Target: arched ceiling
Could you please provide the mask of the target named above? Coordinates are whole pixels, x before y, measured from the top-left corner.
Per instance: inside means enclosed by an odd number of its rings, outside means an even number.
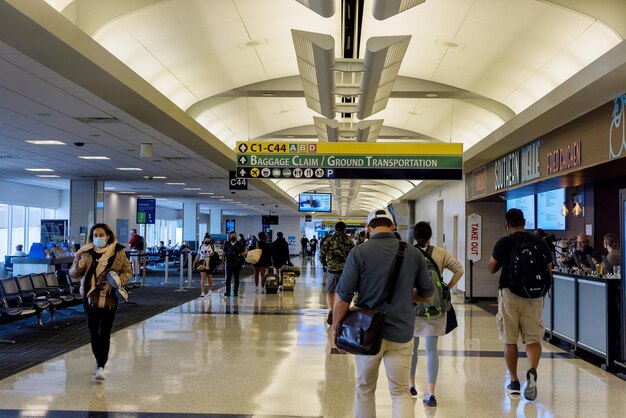
[[[576,1],[502,0],[432,0],[383,21],[376,20],[372,14],[372,1],[365,0],[362,27],[361,58],[367,41],[372,36],[411,35],[411,40],[386,109],[373,115],[370,119],[385,119],[381,135],[394,138],[392,132],[404,132],[398,140],[458,142],[467,150],[622,41],[621,27],[612,28],[592,14],[607,16],[606,10]],[[306,106],[291,34],[292,29],[328,34],[334,37],[336,51],[341,51],[341,12],[325,19],[293,0],[119,0],[103,2],[84,0],[45,0],[231,148],[237,140],[273,139],[314,140],[313,117],[319,115]],[[343,204],[338,210],[340,215],[360,215],[384,202],[400,198],[418,183],[406,181],[360,181],[357,187],[349,187],[339,182],[278,180],[277,184],[293,196],[303,191],[330,189]],[[342,10],[338,0],[335,9]]]

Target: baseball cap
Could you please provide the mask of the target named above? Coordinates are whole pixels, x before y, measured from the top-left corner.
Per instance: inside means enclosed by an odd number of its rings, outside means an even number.
[[[393,218],[391,214],[385,209],[375,209],[369,213],[367,220],[367,224],[369,224],[372,220],[380,218],[384,218],[388,219],[393,223],[395,223]]]

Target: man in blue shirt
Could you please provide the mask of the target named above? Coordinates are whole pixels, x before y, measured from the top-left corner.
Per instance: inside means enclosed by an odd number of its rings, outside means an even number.
[[[374,356],[355,355],[356,372],[355,407],[355,416],[359,418],[376,417],[375,392],[380,362],[384,359],[392,401],[393,418],[414,418],[414,404],[408,389],[407,383],[409,378],[413,346],[414,319],[415,315],[413,301],[432,301],[434,293],[434,288],[424,259],[417,249],[407,245],[391,302],[387,309],[380,352]],[[332,341],[334,345],[341,323],[347,312],[354,294],[358,291],[358,306],[369,309],[385,310],[386,306],[385,286],[394,266],[400,241],[393,234],[394,225],[392,217],[387,210],[380,209],[371,212],[367,220],[370,239],[350,252],[338,283],[333,313],[333,324]]]

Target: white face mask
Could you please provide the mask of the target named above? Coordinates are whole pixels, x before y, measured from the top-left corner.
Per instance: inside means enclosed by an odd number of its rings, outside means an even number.
[[[99,248],[103,248],[106,247],[107,243],[107,238],[105,237],[94,237],[93,239],[93,243],[95,247]]]

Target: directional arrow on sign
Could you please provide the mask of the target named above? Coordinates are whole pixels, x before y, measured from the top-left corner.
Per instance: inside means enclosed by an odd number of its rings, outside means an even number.
[[[242,165],[246,164],[247,160],[247,158],[246,157],[242,155],[239,159],[240,164]]]
[[[239,172],[240,177],[245,177],[246,175],[246,170],[242,168]]]
[[[246,144],[240,144],[239,149],[239,150],[241,153],[245,153],[246,152],[248,148]]]

